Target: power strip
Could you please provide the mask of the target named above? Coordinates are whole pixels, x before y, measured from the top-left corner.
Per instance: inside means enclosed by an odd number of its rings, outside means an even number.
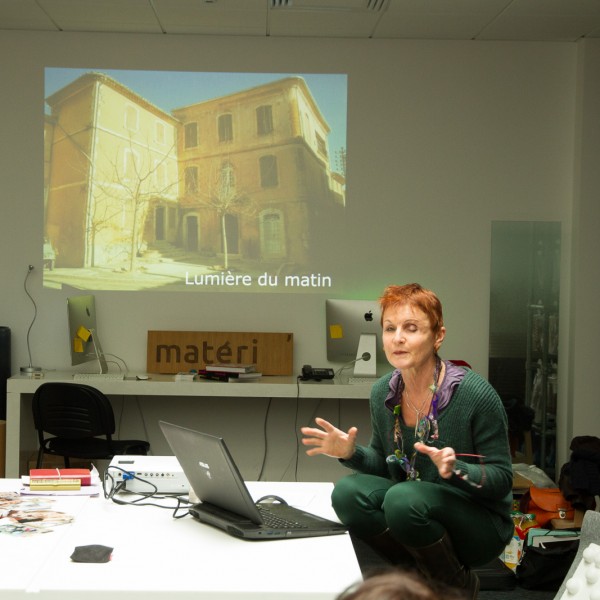
[[[126,490],[133,493],[152,493],[183,494],[189,492],[190,485],[176,457],[171,456],[117,455],[112,459],[107,471],[114,479],[116,483],[124,482]]]
[[[561,597],[561,600],[600,600],[600,546],[591,542],[586,549],[582,552],[580,562],[572,576],[565,583],[565,591]]]

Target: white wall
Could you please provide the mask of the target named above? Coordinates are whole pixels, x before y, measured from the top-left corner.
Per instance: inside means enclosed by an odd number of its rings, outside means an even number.
[[[574,191],[574,173],[578,45],[561,43],[525,43],[338,40],[0,32],[2,143],[0,147],[0,180],[2,184],[2,218],[0,222],[0,271],[3,283],[0,323],[12,329],[13,372],[28,362],[25,337],[33,312],[22,286],[28,263],[36,266],[29,286],[38,303],[39,315],[31,336],[33,362],[47,368],[68,368],[65,301],[68,293],[41,287],[43,69],[47,66],[191,70],[297,72],[344,72],[349,74],[348,151],[348,211],[351,223],[348,235],[357,241],[350,260],[357,277],[345,293],[353,297],[376,298],[386,284],[417,281],[439,293],[444,305],[448,333],[442,355],[467,360],[481,373],[487,374],[490,241],[491,220],[561,220],[569,243]],[[324,335],[324,294],[256,295],[151,292],[147,294],[96,292],[105,350],[125,358],[131,370],[145,369],[146,330],[156,329],[293,331],[295,338],[295,364],[326,365]],[[246,427],[233,406],[225,419],[235,438]],[[564,245],[564,293],[569,294],[570,243]],[[340,406],[358,419],[368,438],[367,413]],[[592,203],[592,181],[581,198],[582,210]],[[579,346],[576,338],[561,346],[565,358]],[[293,417],[291,406],[277,423],[284,429]],[[590,433],[587,422],[578,420],[572,432]],[[307,466],[302,478],[321,477],[316,467]],[[585,313],[574,324],[575,334],[590,316]],[[587,146],[600,147],[597,135]],[[568,322],[562,334],[569,336]]]

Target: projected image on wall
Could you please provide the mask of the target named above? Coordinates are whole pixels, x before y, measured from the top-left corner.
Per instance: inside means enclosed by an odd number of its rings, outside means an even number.
[[[65,285],[82,290],[283,291],[335,290],[338,283],[338,263],[344,248],[347,76],[336,74],[311,75],[105,71],[47,68],[45,74],[44,287],[59,288]]]

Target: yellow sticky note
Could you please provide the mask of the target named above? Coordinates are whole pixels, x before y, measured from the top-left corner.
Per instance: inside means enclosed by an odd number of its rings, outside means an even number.
[[[73,340],[73,351],[77,353],[82,353],[84,350],[83,344],[83,340],[76,336]]]
[[[331,340],[332,339],[339,339],[343,338],[343,329],[341,325],[337,324],[332,324],[334,325],[330,325],[329,330]]]
[[[82,340],[87,342],[91,334],[91,332],[86,328],[84,326],[80,326],[77,331],[77,337],[81,339]]]

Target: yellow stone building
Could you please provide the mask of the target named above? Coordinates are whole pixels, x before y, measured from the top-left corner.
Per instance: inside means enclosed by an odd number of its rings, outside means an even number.
[[[104,73],[87,73],[46,99],[50,112],[46,119],[45,139],[46,169],[45,183],[46,235],[57,252],[56,267],[106,267],[134,270],[137,258],[160,240],[200,257],[217,260],[227,269],[235,260],[280,272],[308,270],[316,255],[322,257],[332,227],[342,222],[345,204],[343,176],[331,171],[328,144],[329,128],[302,77],[289,77],[229,95],[179,108],[168,114]]]

